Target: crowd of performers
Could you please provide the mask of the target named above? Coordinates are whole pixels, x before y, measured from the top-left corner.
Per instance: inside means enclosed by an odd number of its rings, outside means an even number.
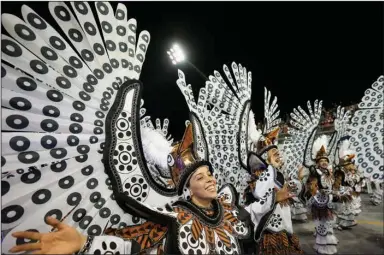
[[[22,7],[22,19],[10,14],[2,14],[2,24],[8,35],[2,35],[2,227],[5,236],[2,243],[3,253],[28,251],[45,254],[302,254],[299,237],[293,231],[292,220],[313,220],[315,224],[315,250],[321,254],[336,254],[338,241],[334,230],[356,226],[356,217],[362,211],[360,193],[367,182],[376,184],[371,201],[378,206],[382,201],[383,158],[383,75],[367,91],[353,116],[340,105],[337,112],[334,134],[330,137],[319,134],[318,128],[322,110],[322,101],[308,102],[306,111],[300,107],[293,109],[288,138],[279,144],[279,111],[276,97],[272,100],[271,93],[265,89],[264,123],[262,129],[257,129],[251,108],[252,74],[242,65],[234,63],[223,67],[223,75],[216,71],[200,90],[197,102],[182,70],[178,72],[178,84],[190,112],[184,135],[180,141],[174,142],[168,131],[169,120],[153,122],[145,113],[142,91],[145,86],[139,80],[151,36],[146,30],[136,35],[137,23],[135,19],[128,19],[126,5],[118,4],[115,12],[109,2],[95,2],[96,16],[87,2],[72,2],[70,8],[65,2],[49,2],[49,11],[62,31],[58,32],[43,18],[27,6]],[[101,23],[99,30],[95,15]]]

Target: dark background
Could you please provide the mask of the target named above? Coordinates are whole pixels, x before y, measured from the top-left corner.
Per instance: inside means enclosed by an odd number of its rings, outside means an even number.
[[[263,120],[263,87],[266,86],[276,96],[283,116],[299,105],[305,105],[307,100],[322,99],[326,108],[331,107],[334,103],[345,105],[359,102],[364,92],[383,72],[383,2],[240,2],[127,2],[129,18],[136,18],[138,22],[138,31],[148,30],[152,36],[141,78],[144,84],[144,99],[148,115],[161,118],[169,117],[171,123],[170,131],[176,139],[180,139],[184,130],[184,123],[188,116],[188,109],[183,97],[176,84],[177,68],[171,64],[166,52],[176,41],[185,50],[188,60],[195,64],[207,77],[215,70],[222,71],[222,65],[234,61],[243,65],[253,74],[253,109],[258,121]],[[196,96],[200,87],[204,86],[204,81],[195,70],[187,65],[177,66],[185,72],[187,81],[193,86]],[[46,20],[57,28],[56,24],[49,14],[47,2],[28,2],[27,4]],[[21,2],[1,2],[2,12],[11,13],[21,17]],[[118,2],[111,2],[112,6],[116,8]]]

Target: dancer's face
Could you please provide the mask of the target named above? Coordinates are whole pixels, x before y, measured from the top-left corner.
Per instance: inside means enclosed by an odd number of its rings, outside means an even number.
[[[318,166],[323,169],[327,169],[329,164],[328,161],[329,160],[324,159],[320,159],[318,162]]]
[[[280,155],[280,153],[278,149],[274,148],[267,152],[267,159],[268,163],[272,165],[273,167],[277,168],[281,168],[283,164],[283,161]]]
[[[194,172],[190,179],[189,183],[189,187],[191,194],[192,197],[195,197],[195,199],[202,200],[206,200],[204,201],[216,199],[217,195],[216,180],[209,170],[210,169],[206,166],[201,166]]]

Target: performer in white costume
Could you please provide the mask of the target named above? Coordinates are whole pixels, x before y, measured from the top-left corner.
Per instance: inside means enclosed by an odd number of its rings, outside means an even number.
[[[253,195],[248,195],[249,200],[245,209],[250,213],[254,229],[254,238],[258,246],[256,252],[258,254],[302,254],[303,252],[300,246],[298,237],[293,232],[290,207],[291,199],[295,194],[290,194],[289,197],[282,195],[287,192],[292,193],[294,188],[299,194],[302,186],[300,182],[296,180],[286,181],[282,171],[283,163],[283,158],[277,147],[279,130],[278,126],[280,122],[278,118],[279,111],[277,111],[277,98],[275,98],[270,106],[271,93],[265,89],[265,128],[263,134],[259,131],[253,130],[252,143],[255,152],[251,152],[248,156],[248,169],[253,179],[247,191]]]
[[[94,2],[102,30],[99,29],[88,2],[71,2],[76,18],[65,3],[51,1],[48,5],[51,14],[65,34],[65,39],[30,8],[24,5],[22,9],[23,20],[8,14],[2,14],[2,24],[11,37],[2,34],[2,84],[3,88],[2,107],[2,229],[12,233],[5,236],[2,246],[4,254],[13,246],[12,252],[35,251],[40,254],[101,253],[129,254],[138,252],[183,254],[242,253],[238,240],[247,236],[249,230],[237,217],[236,194],[230,185],[223,186],[216,199],[216,181],[212,176],[213,169],[208,159],[210,155],[199,117],[193,110],[182,142],[172,144],[167,134],[168,120],[161,126],[160,120],[156,120],[156,129],[146,114],[141,97],[143,85],[138,81],[150,38],[149,33],[145,31],[136,36],[136,20],[127,18],[127,10],[124,4],[118,4],[116,13],[108,2]]]

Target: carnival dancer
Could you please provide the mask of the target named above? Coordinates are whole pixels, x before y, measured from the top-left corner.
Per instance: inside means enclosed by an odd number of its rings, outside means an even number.
[[[284,180],[284,176],[280,170],[283,164],[282,158],[276,144],[279,130],[278,128],[263,136],[257,144],[257,154],[251,152],[248,159],[250,171],[256,180],[251,190],[255,200],[244,208],[250,213],[252,221],[254,225],[254,240],[258,245],[256,253],[259,254],[304,254],[300,246],[299,239],[293,232],[290,207],[291,199],[296,195],[291,192],[301,186],[300,183],[288,182]]]
[[[94,2],[100,24],[97,23],[90,6],[87,2],[71,2],[75,16],[64,2],[48,2],[50,13],[63,31],[65,38],[33,10],[24,5],[21,10],[24,21],[10,14],[2,14],[2,24],[11,37],[3,35],[2,40],[2,107],[3,132],[2,138],[2,229],[14,234],[7,234],[2,244],[4,254],[13,246],[18,246],[13,251],[34,250],[40,254],[45,253],[97,252],[103,249],[118,251],[122,254],[132,253],[132,243],[139,243],[138,251],[146,250],[205,253],[213,249],[215,253],[225,252],[240,253],[238,237],[246,236],[248,230],[236,217],[236,199],[230,187],[223,188],[221,199],[213,198],[215,181],[209,176],[213,169],[205,156],[209,155],[204,136],[195,116],[191,114],[194,136],[194,162],[189,148],[178,145],[192,144],[189,140],[173,146],[167,133],[168,119],[162,127],[160,120],[156,120],[156,129],[146,114],[141,97],[143,85],[138,81],[151,37],[146,30],[136,36],[136,19],[127,19],[127,10],[125,4],[118,4],[116,13],[109,2]],[[142,235],[132,237],[132,241],[125,241],[116,237],[104,237],[106,228],[111,233],[137,225]],[[175,202],[181,194],[187,194],[190,189],[195,200],[200,197],[211,202],[213,209],[206,212],[186,196],[183,202]],[[205,189],[194,189],[195,182],[182,179],[193,175],[193,170],[202,171]],[[152,222],[152,218],[161,219],[173,226],[182,226],[175,232]],[[84,242],[84,236],[88,236],[85,246],[79,248]],[[190,187],[179,185],[181,179]],[[55,232],[48,232],[53,229],[45,223],[55,226]],[[173,212],[164,204],[172,204]],[[191,127],[186,138],[191,139]],[[178,165],[177,171],[169,165]],[[173,238],[164,238],[168,232]],[[202,244],[196,248],[197,239]]]
[[[169,165],[172,169],[172,176],[177,188],[177,192],[182,198],[172,204],[168,204],[163,207],[153,208],[122,194],[117,194],[121,198],[120,202],[129,210],[150,220],[143,224],[121,228],[107,228],[105,232],[108,236],[86,236],[76,231],[76,229],[52,219],[48,220],[49,224],[58,229],[58,231],[49,233],[21,232],[12,235],[19,238],[30,238],[41,242],[16,246],[11,251],[15,252],[33,250],[37,250],[44,254],[68,254],[76,252],[87,254],[93,254],[109,252],[127,254],[144,252],[149,253],[155,251],[159,254],[242,254],[238,238],[247,237],[248,229],[237,217],[239,211],[236,206],[236,192],[231,186],[225,185],[217,194],[216,181],[212,174],[213,170],[209,162],[198,158],[193,150],[193,143],[196,142],[193,137],[192,124],[189,124],[181,142],[174,145],[169,158]]]
[[[333,193],[334,178],[330,170],[329,160],[326,148],[328,141],[327,137],[323,135],[315,140],[312,150],[316,165],[309,166],[310,176],[308,180],[308,189],[309,193],[307,195],[309,198],[308,203],[311,209],[312,217],[315,223],[316,235],[316,241],[314,248],[319,254],[333,254],[337,253],[337,248],[338,240],[334,235],[333,229],[334,211],[334,191]]]
[[[377,206],[381,204],[383,199],[383,181],[374,179],[376,180],[371,180],[371,185],[372,183],[374,187],[373,192],[372,196],[371,194],[370,200],[373,205]]]

